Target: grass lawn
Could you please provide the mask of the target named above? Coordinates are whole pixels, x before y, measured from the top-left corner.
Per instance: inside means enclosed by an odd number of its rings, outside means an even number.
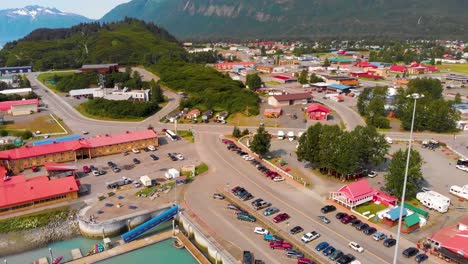
[[[42,134],[55,133],[64,133],[62,132],[68,133],[68,127],[58,117],[54,116],[64,127],[67,131],[63,131],[63,130],[53,118],[49,115],[44,115],[30,120],[14,123],[4,125],[0,125],[0,129],[9,130],[29,130],[33,132],[37,131],[41,131]]]
[[[387,206],[383,204],[376,204],[372,202],[368,202],[355,208],[354,210],[359,213],[362,214],[365,212],[369,211],[371,213],[367,214],[365,215],[368,216],[369,216],[373,214],[376,215],[377,213],[378,212],[387,208]],[[373,217],[369,220],[373,221]]]
[[[82,105],[78,105],[74,107],[79,113],[86,117],[99,120],[111,121],[115,121],[134,122],[139,122],[144,120],[148,117],[130,118],[114,118],[97,116],[87,113]]]
[[[204,173],[208,171],[209,168],[207,164],[206,163],[202,163],[196,167],[195,170],[195,175],[199,175]]]
[[[282,84],[276,81],[268,81],[266,82],[264,83],[266,84],[275,85],[279,85]]]
[[[294,180],[302,184],[305,182],[306,184],[306,186],[310,187],[311,185],[311,183],[307,176],[297,169],[287,165],[287,163],[285,163],[281,157],[272,157],[274,158],[267,159],[267,160],[275,165],[280,168],[285,169],[289,169],[288,171],[284,170],[288,173],[294,177]],[[281,166],[281,164],[283,161],[284,166]]]
[[[240,113],[236,113],[229,116],[227,120],[227,123],[231,125],[240,126],[252,126],[256,127],[260,125],[260,119],[261,115],[253,116],[246,116]],[[279,121],[275,118],[263,118],[263,122],[266,127],[280,127]]]
[[[136,193],[136,196],[149,196],[153,191],[166,187],[171,187],[175,185],[175,182],[171,182],[164,184],[150,187],[146,187],[142,189]]]
[[[25,215],[17,217],[9,218],[4,220],[0,220],[0,233],[6,233],[11,232],[20,231],[42,227],[47,226],[50,222],[59,220],[63,220],[67,218],[69,213],[69,208],[67,207],[57,209],[45,210],[37,213]]]
[[[70,72],[58,72],[42,73],[38,75],[38,80],[49,88],[53,90],[58,93],[63,93],[56,89],[56,85],[50,83],[49,81],[56,75],[60,77],[63,76],[69,76],[74,74],[74,72],[72,71]]]
[[[454,72],[463,73],[467,74],[468,72],[468,63],[464,63],[466,64],[449,64],[435,65],[441,70],[451,71]]]
[[[194,139],[195,141],[192,131],[188,130],[177,130],[177,134],[181,137],[188,141],[192,143],[194,143]]]

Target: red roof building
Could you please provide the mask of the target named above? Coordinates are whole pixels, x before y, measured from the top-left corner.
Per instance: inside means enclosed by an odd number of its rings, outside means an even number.
[[[338,203],[350,208],[353,208],[365,203],[372,201],[377,201],[381,202],[386,201],[386,204],[396,204],[398,198],[388,195],[384,195],[379,191],[371,187],[368,183],[367,179],[362,179],[349,184],[342,187],[336,191],[330,191],[330,198],[334,200]]]
[[[377,66],[368,62],[364,61],[363,61],[356,63],[356,67],[365,68],[377,68]]]
[[[221,70],[231,70],[236,66],[248,67],[252,67],[254,66],[254,62],[222,62],[224,63],[219,63],[215,64],[216,69]]]
[[[87,65],[83,65],[81,69],[78,71],[83,72],[93,72],[104,73],[108,74],[114,72],[118,72],[119,70],[119,65],[114,63],[113,63],[111,64],[99,64]]]
[[[39,103],[38,99],[29,99],[27,100],[22,100],[8,101],[0,102],[0,111],[9,112],[13,106],[24,105],[36,105],[36,109],[38,107]],[[36,111],[37,113],[37,110]]]
[[[466,229],[467,225],[463,224],[468,222],[468,217],[465,217],[461,219],[457,227],[447,226],[437,231],[428,237],[427,236],[427,240],[433,249],[439,254],[446,258],[450,259],[456,263],[468,263],[468,230]]]
[[[309,119],[314,120],[327,120],[328,116],[330,112],[330,109],[320,104],[315,103],[309,105],[306,110]]]
[[[60,202],[77,198],[79,187],[74,177],[68,177],[51,180],[46,176],[41,176],[29,179],[28,179],[23,175],[19,175],[11,177],[6,177],[6,169],[0,166],[0,215],[8,214],[19,211],[26,210],[31,207],[43,206],[58,202]]]
[[[395,73],[402,73],[407,72],[407,67],[404,65],[392,65],[391,67],[390,65],[389,71]]]

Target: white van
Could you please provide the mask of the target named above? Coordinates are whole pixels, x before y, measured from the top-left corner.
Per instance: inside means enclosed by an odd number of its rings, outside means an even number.
[[[385,137],[386,142],[389,144],[393,144],[393,142],[392,138],[388,137]]]

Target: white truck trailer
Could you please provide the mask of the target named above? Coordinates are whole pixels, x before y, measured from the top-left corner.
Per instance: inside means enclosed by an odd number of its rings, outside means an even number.
[[[447,197],[441,194],[434,191],[429,190],[429,191],[420,192],[416,194],[416,198],[425,206],[429,208],[437,211],[441,213],[443,213],[447,212],[450,205],[450,198]]]
[[[293,131],[289,131],[287,134],[288,139],[289,141],[293,141],[295,139],[295,135]]]
[[[285,137],[285,135],[284,131],[278,131],[277,136],[278,139],[283,140]]]
[[[152,180],[153,179],[149,178],[149,176],[145,175],[140,177],[140,182],[146,187],[150,187],[154,184],[152,184]]]

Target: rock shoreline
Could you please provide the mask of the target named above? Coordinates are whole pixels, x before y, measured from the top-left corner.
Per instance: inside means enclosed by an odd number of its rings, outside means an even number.
[[[0,256],[5,256],[23,253],[23,252],[46,246],[50,243],[65,240],[79,236],[80,236],[78,225],[78,221],[76,217],[71,217],[70,219],[50,222],[47,226],[39,228],[17,232],[13,232],[4,234],[0,234]]]

